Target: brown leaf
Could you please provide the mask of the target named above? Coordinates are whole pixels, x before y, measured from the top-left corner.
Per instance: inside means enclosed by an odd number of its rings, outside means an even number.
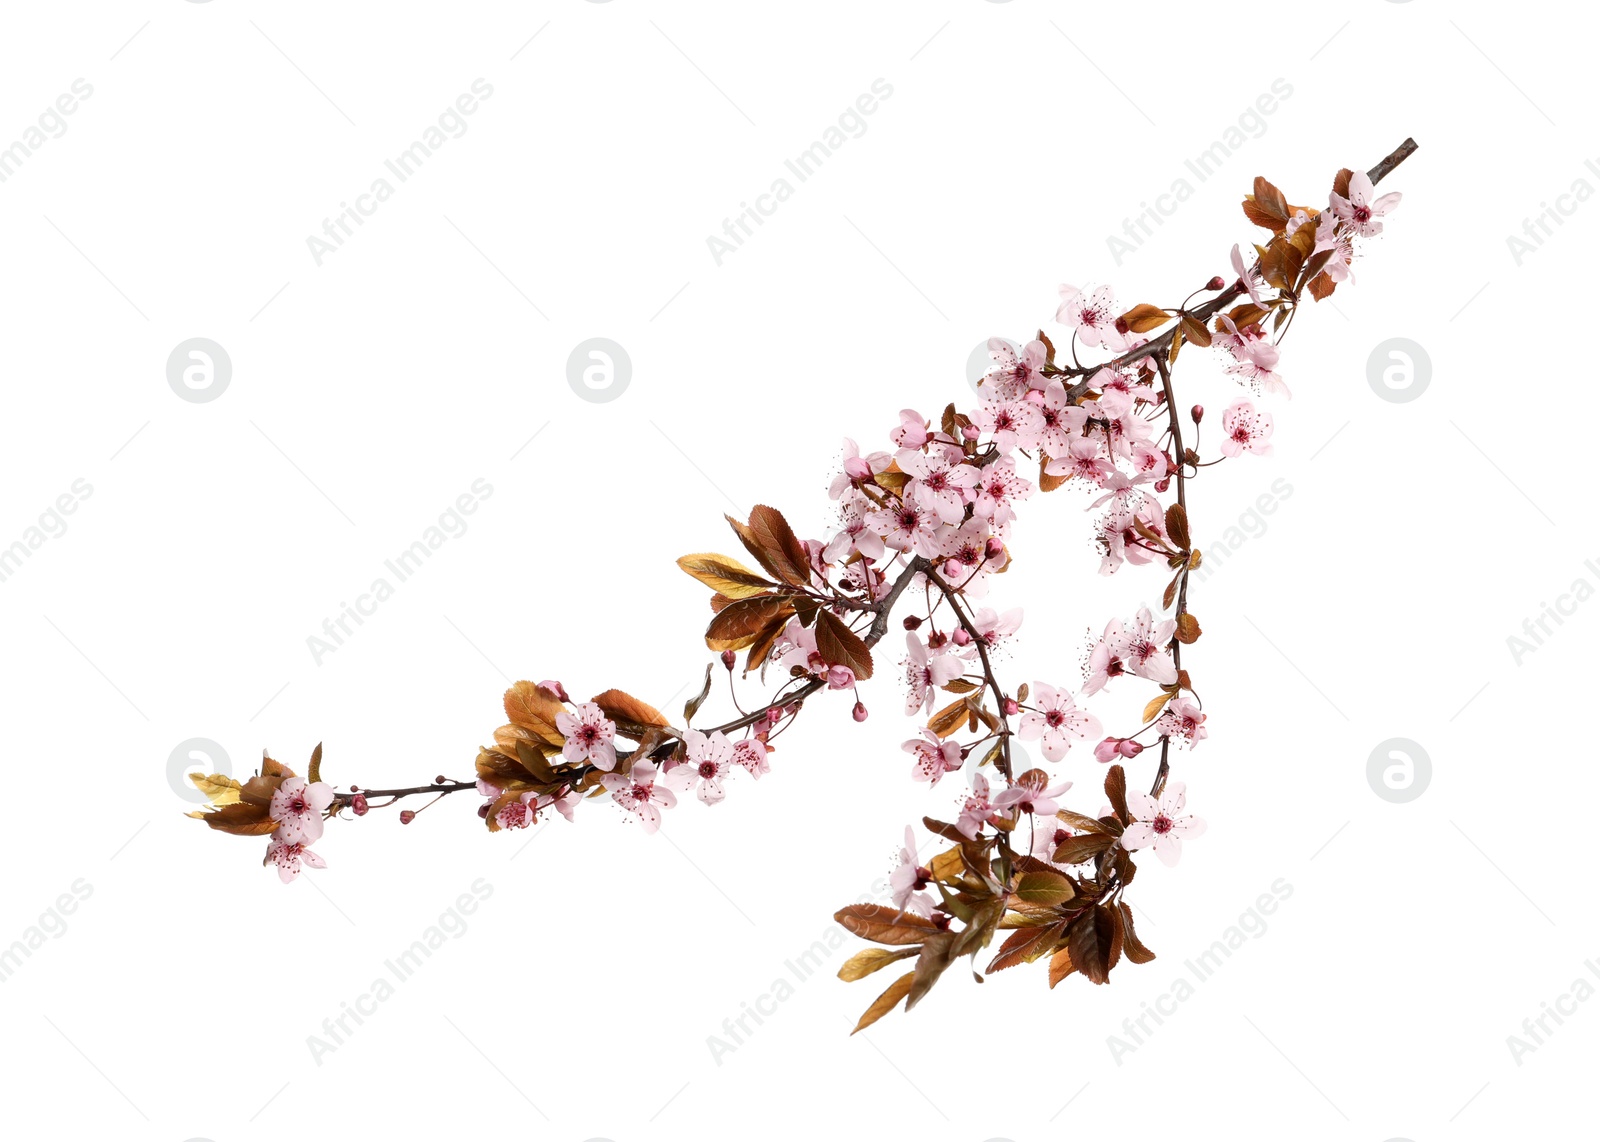
[[[772,650],[785,630],[790,616],[780,612],[769,619],[766,625],[757,634],[749,646],[745,666],[746,673],[759,667],[764,669],[764,665]]]
[[[1155,953],[1149,950],[1139,939],[1135,930],[1132,910],[1126,902],[1118,900],[1117,907],[1122,935],[1122,944],[1130,961],[1137,964],[1152,962],[1156,957]]]
[[[1135,306],[1122,315],[1122,319],[1133,332],[1142,334],[1157,328],[1171,320],[1171,316],[1163,310],[1155,306],[1142,303]]]
[[[1116,838],[1103,831],[1085,833],[1068,838],[1059,845],[1052,855],[1052,860],[1059,864],[1080,864],[1097,858],[1112,847],[1116,842]],[[1104,830],[1105,826],[1101,825],[1099,829]]]
[[[859,904],[846,907],[835,913],[834,919],[855,935],[879,943],[891,945],[904,945],[924,942],[931,934],[940,930],[933,922],[915,913],[903,912],[891,906],[875,904]]]
[[[314,749],[309,763],[307,779],[308,783],[316,783],[322,781],[320,768],[323,750],[322,743],[319,742]]]
[[[532,774],[523,766],[518,758],[498,750],[480,749],[475,764],[477,776],[492,784],[505,788],[509,782],[531,783],[534,779]],[[511,746],[511,752],[515,754],[515,749]]]
[[[920,948],[915,946],[892,949],[867,948],[853,956],[838,970],[837,977],[845,982],[853,982],[873,973],[893,962],[919,954]]]
[[[1278,228],[1288,221],[1291,215],[1284,196],[1276,186],[1263,177],[1257,176],[1254,182],[1253,200],[1258,208],[1278,221]]]
[[[1122,765],[1112,765],[1108,769],[1104,784],[1105,793],[1117,818],[1125,824],[1132,820],[1127,803],[1126,795],[1127,789],[1126,773]]]
[[[693,718],[709,695],[713,670],[715,663],[708,663],[706,670],[702,688],[694,697],[685,702],[684,715],[685,724],[692,722]]]
[[[1143,721],[1147,724],[1155,719],[1175,694],[1164,692],[1149,700],[1142,714]]]
[[[1080,914],[1071,922],[1067,934],[1072,962],[1079,972],[1095,984],[1105,984],[1108,980],[1116,938],[1116,926],[1110,910],[1101,905]]]
[[[270,816],[266,807],[242,802],[233,802],[201,817],[210,828],[234,835],[245,836],[263,836],[272,833],[278,824]]]
[[[679,567],[694,578],[730,599],[746,598],[779,585],[761,576],[730,557],[716,554],[698,553],[680,557],[677,561]]]
[[[1202,322],[1191,314],[1185,313],[1180,318],[1180,322],[1184,331],[1186,338],[1203,348],[1211,346],[1211,335]]]
[[[967,704],[967,699],[963,697],[936,712],[928,724],[928,728],[942,739],[951,736],[967,723],[971,712]]]
[[[906,998],[905,1010],[909,1011],[928,993],[956,957],[954,951],[955,936],[949,932],[939,932],[929,937],[923,945],[913,976],[913,982]]]
[[[784,619],[793,614],[794,609],[788,598],[780,595],[760,595],[755,597],[733,601],[717,613],[708,626],[705,638],[709,648],[716,651],[742,649],[753,644],[775,619]]]
[[[1111,833],[1115,835],[1120,835],[1120,824],[1116,830],[1112,830],[1100,820],[1071,810],[1062,809],[1057,812],[1056,817],[1079,830],[1097,833]]]
[[[1050,951],[1064,930],[1065,920],[1049,925],[1019,929],[1001,945],[998,953],[985,970],[985,974],[991,974],[1025,962],[1031,962]]]
[[[1236,329],[1242,330],[1251,325],[1257,323],[1267,315],[1268,310],[1251,302],[1247,302],[1233,308],[1226,315],[1234,324]],[[1214,325],[1216,332],[1224,332],[1226,328],[1220,314]]]
[[[876,1022],[889,1012],[909,993],[916,973],[909,972],[898,979],[885,990],[862,1015],[853,1031],[852,1035]]]
[[[525,727],[509,723],[498,728],[494,732],[495,746],[499,753],[509,758],[519,758],[523,746],[543,755],[558,749]]]
[[[1308,288],[1310,293],[1314,300],[1321,301],[1332,295],[1338,284],[1325,272],[1324,272],[1311,279]]]
[[[1049,985],[1052,989],[1068,975],[1076,970],[1071,958],[1070,949],[1062,946],[1054,955],[1049,966]]]
[[[1191,644],[1198,640],[1202,632],[1197,620],[1191,613],[1185,613],[1177,618],[1176,637],[1181,643]]]
[[[1075,894],[1075,889],[1070,879],[1058,871],[1041,869],[1021,873],[1016,879],[1013,891],[1016,898],[1026,903],[1043,907],[1054,907],[1072,899]],[[1095,838],[1100,841],[1108,838]]]
[[[625,692],[617,689],[608,689],[590,700],[598,705],[608,718],[617,723],[618,731],[636,739],[650,727],[667,727],[669,723],[661,713],[653,707]]]
[[[1336,173],[1333,184],[1333,192],[1341,197],[1348,199],[1350,183],[1353,173],[1349,168],[1342,168]]]
[[[810,581],[810,561],[804,546],[794,533],[780,512],[765,505],[758,505],[751,510],[749,530],[761,550],[767,554],[770,564],[762,563],[781,579],[794,586],[807,586]]]
[[[1167,509],[1165,516],[1166,530],[1173,541],[1181,548],[1187,550],[1190,546],[1190,536],[1186,511],[1182,504],[1174,503]]]
[[[557,717],[566,711],[564,704],[549,691],[529,681],[523,680],[515,683],[504,693],[503,704],[508,721],[532,731],[535,735],[556,746],[564,744],[564,736],[557,727]]]
[[[1041,491],[1050,493],[1068,482],[1071,477],[1066,475],[1053,475],[1045,470],[1051,462],[1052,458],[1041,452],[1040,459],[1040,471],[1038,479]]]
[[[873,664],[871,653],[865,642],[836,615],[826,609],[818,613],[816,632],[818,653],[829,663],[849,667],[858,681],[868,679],[872,676]]]

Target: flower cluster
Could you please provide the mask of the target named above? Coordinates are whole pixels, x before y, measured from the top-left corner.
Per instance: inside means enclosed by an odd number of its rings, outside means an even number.
[[[1175,306],[1119,305],[1110,287],[1061,287],[1054,338],[1042,330],[1019,348],[995,338],[977,407],[901,411],[878,451],[847,440],[829,490],[837,522],[814,538],[798,535],[779,511],[762,505],[729,525],[755,566],[725,554],[686,554],[678,566],[712,591],[706,645],[718,655],[679,720],[616,688],[575,702],[559,681],[518,682],[504,694],[506,721],[478,753],[475,780],[337,795],[317,778],[320,746],[309,783],[277,767],[232,790],[218,777],[207,822],[222,831],[272,833],[269,857],[285,880],[322,861],[306,848],[345,807],[356,817],[411,796],[476,790],[490,832],[527,828],[552,809],[570,822],[584,802],[605,801],[648,834],[690,793],[707,806],[724,802],[739,771],[755,779],[768,773],[775,740],[818,693],[848,692],[855,721],[869,716],[862,693],[898,615],[905,714],[920,723],[904,745],[911,779],[935,788],[947,775],[965,770],[948,820],[926,816],[923,827],[948,846],[925,861],[914,829],[907,828],[885,903],[849,906],[836,915],[849,930],[882,946],[853,957],[839,974],[853,980],[914,954],[918,960],[863,1014],[858,1030],[898,1005],[913,1006],[957,959],[984,950],[1000,930],[1009,932],[987,971],[1048,957],[1050,986],[1073,973],[1102,984],[1120,959],[1149,960],[1124,897],[1143,849],[1172,866],[1206,823],[1187,813],[1185,784],[1168,779],[1176,754],[1208,739],[1207,717],[1182,655],[1202,634],[1188,601],[1189,577],[1202,556],[1190,533],[1188,489],[1207,467],[1270,452],[1274,418],[1255,402],[1290,392],[1279,373],[1281,337],[1304,302],[1329,297],[1400,197],[1372,187],[1415,148],[1409,141],[1369,174],[1339,171],[1326,209],[1291,206],[1273,184],[1258,178],[1243,212],[1271,235],[1248,257],[1235,245],[1230,265]],[[998,670],[1023,624],[1023,611],[984,605],[1011,563],[1016,526],[1034,495],[1071,488],[1084,499],[1101,574],[1158,568],[1160,603],[1110,618],[1085,647],[1082,680],[1005,683]],[[1237,385],[1208,447],[1201,404],[1181,413],[1171,377],[1183,348],[1214,351],[1222,384]],[[1108,734],[1087,700],[1126,687],[1148,694],[1139,723]],[[1083,763],[1099,774],[1105,800],[1094,815],[1069,808],[1065,766]],[[721,664],[734,714],[717,726],[694,727]],[[1129,788],[1127,767],[1149,750],[1156,760],[1148,792]],[[1014,767],[1015,742],[1035,743],[1051,769]],[[740,701],[737,673],[743,652],[743,680],[776,685],[759,702]]]

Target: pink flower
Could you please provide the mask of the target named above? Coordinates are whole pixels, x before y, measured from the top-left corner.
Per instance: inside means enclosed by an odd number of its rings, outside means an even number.
[[[900,424],[890,433],[891,438],[897,446],[903,448],[918,449],[929,439],[926,420],[914,410],[907,409],[900,412]]]
[[[527,802],[537,798],[537,793],[530,792],[502,807],[496,815],[496,821],[501,829],[509,830],[523,828],[536,821],[536,810]]]
[[[914,833],[911,827],[907,826],[905,832],[905,842],[899,853],[899,864],[891,873],[890,880],[891,894],[895,906],[903,912],[910,911],[926,917],[932,917],[933,899],[922,891],[933,877],[931,871],[918,865]]]
[[[569,822],[573,821],[575,807],[583,799],[583,795],[573,789],[568,789],[558,796],[546,794],[540,797],[534,806],[538,811],[552,806]],[[527,800],[529,795],[524,795],[523,800]]]
[[[965,667],[960,659],[947,653],[934,653],[915,632],[907,632],[908,658],[906,662],[906,675],[909,689],[906,705],[906,714],[913,715],[920,709],[924,712],[931,712],[936,696],[935,691],[964,673]]]
[[[996,554],[992,554],[989,520],[976,516],[957,528],[946,528],[940,535],[939,558],[943,560],[942,572],[945,579],[953,586],[973,597],[982,597],[987,591],[986,581],[990,574],[1003,568],[1008,560],[1002,545]]]
[[[1102,486],[1118,474],[1110,461],[1100,458],[1100,442],[1090,437],[1079,436],[1071,439],[1066,453],[1055,458],[1046,467],[1046,472],[1052,476],[1079,479],[1096,486]]]
[[[1366,173],[1358,171],[1352,174],[1348,188],[1348,197],[1330,193],[1330,208],[1361,237],[1373,237],[1383,231],[1382,216],[1397,207],[1403,197],[1396,191],[1374,199],[1374,187]]]
[[[823,676],[827,674],[829,665],[818,651],[815,630],[801,625],[797,619],[791,619],[786,626],[782,639],[789,649],[782,653],[779,659],[780,664],[789,667],[799,667],[812,675]]]
[[[601,778],[601,782],[612,798],[623,810],[637,817],[645,833],[652,834],[659,828],[661,817],[658,807],[671,808],[677,804],[672,791],[657,785],[658,767],[648,762],[634,762],[630,775],[608,774]]]
[[[1206,717],[1190,699],[1181,697],[1172,701],[1157,721],[1157,728],[1161,734],[1173,739],[1181,746],[1192,747],[1209,735],[1204,725]]]
[[[1316,233],[1316,242],[1314,253],[1329,250],[1335,251],[1323,269],[1336,284],[1347,280],[1350,275],[1350,264],[1353,259],[1353,244],[1348,232],[1339,228],[1337,216],[1331,211],[1320,216]]]
[[[1109,286],[1101,286],[1090,295],[1075,287],[1062,285],[1060,289],[1061,302],[1056,315],[1056,321],[1074,329],[1079,339],[1087,346],[1105,346],[1110,349],[1120,349],[1126,340],[1116,332],[1115,323],[1117,316],[1114,296]]]
[[[981,469],[979,482],[974,489],[974,514],[991,519],[996,527],[1004,526],[1014,515],[1013,503],[1029,498],[1033,494],[1034,484],[1017,475],[1014,462],[1009,458],[1001,458]]]
[[[747,738],[736,743],[733,748],[732,762],[744,768],[753,778],[758,779],[771,770],[767,758],[770,748],[765,742],[755,738]]]
[[[976,610],[972,617],[973,625],[977,630],[987,652],[992,655],[1002,644],[1004,640],[1014,634],[1020,627],[1023,617],[1022,608],[1013,608],[999,615],[991,608],[983,607]],[[977,647],[973,647],[961,653],[963,658],[978,658]]]
[[[280,880],[286,884],[293,882],[301,872],[302,864],[319,869],[327,868],[326,862],[302,843],[284,841],[275,836],[269,841],[266,860],[277,865]]]
[[[930,782],[930,786],[936,785],[945,773],[959,770],[963,763],[960,746],[956,742],[942,741],[932,730],[922,729],[920,738],[912,739],[903,743],[903,749],[914,756],[913,780]]]
[[[973,776],[973,789],[971,794],[964,800],[956,826],[957,830],[969,839],[976,839],[978,833],[993,813],[993,807],[989,800],[990,788],[986,778],[980,773]]]
[[[1126,669],[1139,676],[1166,685],[1177,682],[1177,670],[1167,650],[1176,629],[1176,622],[1169,619],[1156,624],[1149,607],[1141,607],[1131,624],[1115,623],[1116,631],[1108,630],[1116,656],[1122,659]]]
[[[915,503],[903,500],[883,510],[867,515],[865,521],[867,526],[883,537],[885,544],[897,551],[914,551],[919,554],[927,554],[940,519],[936,513]]]
[[[886,549],[881,536],[866,526],[865,515],[869,509],[875,510],[875,506],[865,497],[858,494],[852,496],[842,509],[844,529],[837,533],[822,552],[822,559],[829,565],[847,557],[852,550],[858,552],[868,560],[877,560],[883,558]]]
[[[1031,855],[1038,859],[1054,864],[1053,854],[1060,845],[1076,834],[1059,819],[1034,819]]]
[[[269,816],[278,824],[272,838],[287,845],[299,846],[316,842],[323,834],[324,824],[322,815],[335,798],[331,785],[323,782],[310,783],[298,776],[284,779],[271,798]],[[309,861],[313,867],[323,867]]]
[[[989,399],[971,418],[983,434],[989,435],[1002,455],[1014,452],[1024,438],[1033,438],[1042,428],[1042,418],[1036,406],[1030,400],[1010,399],[998,395]]]
[[[1072,741],[1099,735],[1102,728],[1099,720],[1089,713],[1077,709],[1071,694],[1036,681],[1032,697],[1035,708],[1024,712],[1017,735],[1024,741],[1042,739],[1043,754],[1050,762],[1058,762],[1065,756]]]
[[[1271,453],[1271,446],[1268,442],[1273,430],[1272,416],[1265,412],[1258,412],[1250,402],[1240,401],[1229,407],[1223,414],[1222,422],[1224,435],[1219,447],[1224,456],[1237,457],[1246,452],[1264,455]]]
[[[557,728],[566,738],[562,754],[569,763],[589,762],[597,769],[609,771],[615,767],[616,757],[613,741],[616,725],[608,719],[598,705],[592,702],[578,704],[575,714],[564,712],[557,716]]]
[[[734,747],[723,732],[715,731],[709,735],[695,730],[686,730],[684,738],[687,759],[667,772],[666,779],[669,784],[686,791],[698,783],[697,793],[700,800],[707,805],[714,805],[726,797],[722,782],[732,769]]]
[[[836,500],[855,483],[871,480],[875,474],[887,469],[890,459],[886,453],[876,453],[864,458],[860,457],[858,446],[853,439],[845,438],[842,471],[840,475],[836,476],[830,487],[830,498]]]
[[[914,478],[906,486],[911,498],[923,508],[936,513],[941,521],[947,524],[956,524],[964,517],[965,491],[980,482],[977,469],[964,463],[961,450],[948,446],[936,446],[931,452],[903,451],[896,456],[901,469]]]
[[[1121,844],[1130,851],[1152,846],[1164,865],[1173,866],[1178,862],[1182,849],[1182,840],[1197,838],[1205,832],[1205,820],[1192,816],[1180,816],[1185,806],[1185,784],[1177,782],[1167,785],[1159,801],[1142,791],[1130,791],[1127,796],[1128,807],[1136,820],[1123,831]]]
[[[1086,682],[1083,691],[1085,695],[1091,695],[1102,690],[1112,678],[1127,674],[1127,667],[1122,658],[1124,634],[1120,620],[1112,619],[1108,623],[1103,634],[1090,652]]]
[[[1069,399],[1061,382],[1056,380],[1045,389],[1038,407],[1042,424],[1038,431],[1022,437],[1024,445],[1031,448],[1041,448],[1052,457],[1065,456],[1068,452],[1071,440],[1080,435],[1089,411],[1076,405]]]
[[[1026,814],[1053,818],[1061,807],[1057,799],[1072,787],[1072,782],[1066,781],[1047,789],[1026,783],[1015,784],[1002,791],[993,801],[995,811],[1004,811],[1014,808]]]

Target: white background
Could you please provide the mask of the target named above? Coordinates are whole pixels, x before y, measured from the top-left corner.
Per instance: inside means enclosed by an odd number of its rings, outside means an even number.
[[[1584,604],[1518,665],[1505,641],[1590,571],[1593,379],[1584,332],[1598,206],[1580,203],[1554,238],[1516,264],[1505,240],[1582,177],[1597,186],[1588,39],[1572,6],[1394,3],[1240,9],[1050,3],[342,5],[172,2],[11,6],[0,52],[0,145],[20,137],[79,76],[94,93],[0,188],[5,347],[0,546],[18,539],[79,478],[93,493],[0,588],[9,795],[0,805],[0,944],[21,938],[78,879],[93,892],[0,988],[0,1080],[9,1136],[221,1140],[478,1132],[559,1140],[835,1135],[1030,1140],[1093,1131],[1130,1137],[1479,1138],[1578,1112],[1600,1030],[1600,1003],[1586,1003],[1519,1065],[1506,1041],[1600,956],[1591,876],[1592,644],[1600,606]],[[957,796],[910,783],[892,668],[868,686],[865,726],[833,695],[783,739],[770,776],[710,811],[690,800],[650,839],[603,805],[534,834],[487,836],[466,797],[446,800],[403,830],[389,813],[331,826],[319,847],[331,867],[287,889],[259,865],[262,843],[207,832],[168,782],[168,755],[186,738],[211,738],[244,775],[264,745],[296,769],[322,740],[329,780],[384,786],[468,774],[509,679],[559,677],[577,695],[617,685],[676,712],[704,666],[705,591],[671,566],[682,552],[733,547],[719,513],[775,503],[805,535],[826,534],[826,486],[844,434],[880,447],[898,409],[964,400],[967,355],[987,336],[1026,337],[1053,315],[1058,283],[1112,282],[1121,301],[1175,304],[1253,235],[1236,203],[1257,173],[1317,205],[1338,166],[1368,167],[1409,134],[1423,147],[1391,180],[1406,200],[1332,302],[1300,317],[1285,346],[1275,454],[1213,469],[1191,489],[1193,527],[1208,548],[1280,478],[1293,492],[1191,597],[1207,634],[1186,658],[1211,715],[1212,738],[1177,770],[1211,829],[1172,871],[1149,859],[1133,892],[1156,962],[1048,990],[1042,963],[976,983],[958,967],[916,1011],[846,1035],[889,974],[852,986],[831,978],[853,939],[720,1064],[706,1045],[889,868],[902,826]],[[1027,503],[994,602],[1028,609],[1006,676],[1075,684],[1084,631],[1160,595],[1159,573],[1097,577],[1081,501],[1063,493]],[[320,666],[306,642],[479,477],[494,487],[469,524]],[[321,267],[305,242],[481,76],[493,97]],[[882,77],[893,96],[739,251],[716,264],[705,242]],[[1106,1043],[1280,877],[1293,894],[1175,1016],[1119,1061]],[[306,1044],[480,878],[493,889],[466,927],[320,1063]],[[626,346],[633,380],[613,403],[581,401],[565,380],[568,352],[596,335]],[[234,374],[215,402],[181,401],[165,380],[167,354],[191,336],[223,344]],[[1368,354],[1394,336],[1425,348],[1432,384],[1409,404],[1380,400],[1368,383]],[[1433,764],[1422,796],[1391,804],[1367,783],[1368,755],[1389,737],[1414,740]],[[1206,182],[1185,168],[1281,77],[1294,92]],[[1105,239],[1182,177],[1195,193],[1119,266]],[[1235,391],[1210,355],[1190,352],[1178,370],[1182,395],[1220,412]],[[1094,812],[1100,768],[1080,750],[1059,767]],[[1097,712],[1124,723],[1143,697],[1127,687]]]

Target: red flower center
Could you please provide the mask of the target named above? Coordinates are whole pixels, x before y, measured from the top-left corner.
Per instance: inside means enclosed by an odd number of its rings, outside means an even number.
[[[1151,823],[1152,830],[1159,834],[1164,835],[1172,830],[1174,823],[1172,819],[1164,814],[1159,814]]]

